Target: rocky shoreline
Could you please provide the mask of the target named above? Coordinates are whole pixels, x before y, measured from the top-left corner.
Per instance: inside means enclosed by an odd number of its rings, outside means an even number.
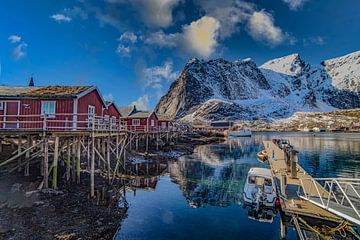
[[[117,230],[121,224],[122,220],[126,218],[127,209],[127,205],[119,206],[118,202],[121,197],[123,182],[121,179],[117,179],[113,185],[109,185],[105,178],[99,173],[96,174],[97,191],[97,198],[90,198],[89,193],[89,175],[85,170],[81,174],[81,179],[80,184],[70,183],[62,183],[57,191],[50,189],[37,190],[41,182],[40,178],[25,177],[17,173],[0,177],[0,239],[112,239]],[[179,155],[191,154],[197,145],[207,144],[224,141],[221,137],[209,134],[205,135],[190,135],[181,137],[176,144],[164,146],[158,151],[151,150],[148,154],[132,153],[135,157],[140,155],[147,160],[156,161],[165,163],[169,160],[176,160]]]

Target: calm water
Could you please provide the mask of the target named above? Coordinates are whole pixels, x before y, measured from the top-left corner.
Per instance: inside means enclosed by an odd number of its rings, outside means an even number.
[[[257,161],[257,152],[262,149],[262,140],[276,138],[287,138],[300,153],[299,158],[300,164],[312,175],[318,177],[360,177],[360,134],[316,134],[292,133],[269,133],[264,134],[256,134],[251,138],[234,139],[223,143],[197,147],[194,154],[190,156],[180,157],[177,162],[169,162],[166,172],[160,176],[141,181],[136,191],[127,192],[127,199],[129,206],[128,215],[114,239],[229,239],[279,239],[280,233],[280,218],[277,214],[272,223],[264,223],[249,219],[247,210],[243,208],[241,201],[243,188],[248,170],[255,166],[267,167],[267,164],[263,164]],[[296,235],[293,229],[289,229],[287,239],[296,239]]]

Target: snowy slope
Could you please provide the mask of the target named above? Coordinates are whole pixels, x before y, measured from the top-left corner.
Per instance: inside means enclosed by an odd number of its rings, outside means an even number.
[[[225,119],[244,120],[251,120],[266,119],[270,121],[289,117],[296,112],[313,112],[332,111],[338,109],[360,108],[359,81],[360,72],[359,51],[346,56],[326,61],[316,66],[312,66],[304,62],[297,53],[269,61],[258,68],[254,62],[249,59],[239,60],[233,62],[220,59],[205,61],[193,59],[188,62],[179,78],[171,86],[167,94],[162,97],[156,108],[157,113],[166,114],[187,121],[201,121]]]

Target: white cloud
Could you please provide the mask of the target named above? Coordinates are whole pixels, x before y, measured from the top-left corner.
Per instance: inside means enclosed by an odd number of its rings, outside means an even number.
[[[219,21],[221,26],[220,31],[220,38],[224,39],[230,36],[234,33],[240,31],[240,24],[246,22],[255,10],[255,5],[251,3],[246,2],[237,0],[195,0],[195,3],[200,6],[201,9],[205,12],[207,16],[210,16],[215,18]]]
[[[192,57],[194,56],[197,57],[207,58],[211,56],[214,52],[218,44],[218,39],[220,24],[218,20],[212,17],[204,16],[197,20],[192,22],[188,25],[183,25],[182,32],[178,33],[165,34],[163,31],[159,31],[150,35],[145,41],[147,43],[156,45],[160,47],[176,47],[181,52],[185,52]]]
[[[49,17],[51,18],[57,22],[69,22],[73,19],[69,17],[64,15],[65,14],[55,14]]]
[[[288,5],[291,10],[297,10],[301,8],[308,0],[281,0]]]
[[[132,32],[124,32],[119,38],[118,40],[121,41],[133,43],[136,43],[137,41],[137,36]]]
[[[170,26],[173,22],[173,18],[172,13],[173,9],[182,1],[180,0],[151,0],[153,1],[145,0],[132,0],[131,2],[140,14],[146,25],[150,27],[166,27]]]
[[[18,46],[14,48],[12,53],[15,60],[18,60],[26,56],[26,54],[25,49],[27,48],[27,44],[23,42],[18,45]]]
[[[167,82],[171,82],[175,80],[179,75],[179,73],[174,71],[173,70],[173,62],[169,60],[165,62],[162,66],[158,66],[146,68],[143,69],[143,73],[142,75],[143,77],[142,82],[144,87],[150,87],[156,89],[161,89],[163,84]]]
[[[8,40],[12,43],[17,43],[21,41],[21,37],[17,35],[13,35],[9,36]]]
[[[150,34],[150,36],[149,37],[145,39],[145,43],[162,47],[176,47],[178,43],[179,35],[179,33],[171,34],[166,34],[161,30]]]
[[[271,14],[264,11],[257,11],[252,14],[252,15],[249,20],[248,25],[249,34],[255,39],[261,41],[263,41],[267,43],[272,46],[278,45],[279,44],[283,42],[287,37],[287,35],[283,33],[283,32],[280,27],[275,26],[273,17]]]
[[[129,46],[125,46],[121,44],[118,44],[116,51],[117,54],[123,57],[129,57],[131,53],[131,50]]]
[[[136,35],[132,32],[125,32],[117,39],[119,42],[116,51],[117,54],[123,57],[130,57],[132,49],[137,41],[138,39],[137,35]]]
[[[325,43],[325,41],[323,37],[319,36],[314,36],[316,37],[310,37],[303,39],[303,42],[304,46],[315,45],[324,45]]]
[[[149,102],[149,98],[147,94],[144,95],[140,97],[135,101],[130,104],[130,106],[131,106],[135,105],[137,109],[142,110],[147,110],[148,108]]]
[[[218,31],[220,27],[220,24],[218,20],[212,17],[205,16],[200,19],[191,23],[191,24],[183,27],[183,32],[184,44],[188,51],[202,57],[207,58],[212,55],[216,48],[218,44],[217,40],[218,36]]]

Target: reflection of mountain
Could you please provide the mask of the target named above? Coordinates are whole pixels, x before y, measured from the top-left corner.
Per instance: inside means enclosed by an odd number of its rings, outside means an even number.
[[[227,206],[233,203],[239,203],[242,198],[242,192],[246,176],[249,168],[253,165],[258,163],[255,159],[251,160],[252,164],[247,161],[243,162],[242,159],[248,156],[256,156],[255,153],[260,146],[253,143],[250,139],[248,145],[243,142],[239,145],[233,145],[231,151],[228,144],[221,144],[196,147],[194,155],[181,157],[178,161],[169,165],[169,169],[170,177],[179,185],[188,201],[192,207],[199,207],[208,205],[215,206]]]

